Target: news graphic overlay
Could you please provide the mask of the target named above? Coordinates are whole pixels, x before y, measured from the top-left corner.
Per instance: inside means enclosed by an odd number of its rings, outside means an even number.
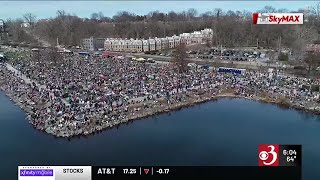
[[[304,20],[304,16],[303,13],[253,13],[252,20],[253,18],[253,24],[303,24]]]
[[[55,180],[55,174],[54,167],[52,166],[19,166],[18,169],[18,180],[31,180],[35,179],[40,180]]]
[[[18,180],[70,180],[75,179],[78,180],[91,180],[91,166],[19,166],[18,169]]]
[[[91,180],[91,166],[55,166],[55,172],[56,180]]]
[[[258,152],[259,150],[259,158],[258,162],[259,166],[279,166],[279,160],[278,156],[279,152],[279,145],[272,145],[262,144],[264,145],[259,145]]]
[[[21,180],[94,180],[123,179],[131,177],[164,177],[180,179],[209,179],[207,178],[214,179],[233,180],[237,179],[254,180],[286,179],[295,180],[301,180],[301,167],[289,166],[293,164],[288,164],[288,166],[260,167],[261,166],[18,166],[18,179]],[[299,155],[293,151],[298,149],[294,146],[286,145],[282,150],[280,145],[279,148],[279,154],[281,149],[286,156]],[[288,162],[291,163],[291,158],[288,158]],[[279,159],[279,164],[281,164],[282,159]],[[277,151],[275,147],[275,152]]]
[[[290,166],[301,167],[302,161],[301,163],[302,157],[302,149],[301,145],[288,145],[268,144],[260,144],[258,148],[258,165],[261,166]]]
[[[300,145],[281,145],[279,151],[280,155],[279,160],[281,166],[292,166],[301,167],[302,163],[302,146]]]

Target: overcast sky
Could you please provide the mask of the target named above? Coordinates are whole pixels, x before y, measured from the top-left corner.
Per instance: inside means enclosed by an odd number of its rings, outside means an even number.
[[[0,19],[4,19],[22,17],[22,15],[28,12],[35,14],[38,19],[47,18],[56,16],[56,10],[64,10],[68,13],[75,14],[81,17],[90,17],[91,13],[101,11],[106,16],[112,17],[114,15],[119,11],[128,11],[140,15],[144,15],[151,11],[158,10],[162,12],[168,12],[172,10],[179,12],[191,8],[195,8],[200,13],[211,11],[215,8],[221,8],[224,10],[234,10],[232,11],[241,10],[239,11],[246,10],[253,12],[263,8],[266,5],[272,6],[278,9],[285,8],[291,10],[296,10],[300,8],[304,8],[309,5],[310,6],[315,4],[315,1],[155,1],[102,1],[28,1],[0,1]]]

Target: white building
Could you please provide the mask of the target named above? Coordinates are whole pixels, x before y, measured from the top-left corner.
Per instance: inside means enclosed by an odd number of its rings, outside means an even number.
[[[137,52],[142,52],[158,50],[171,49],[176,47],[180,45],[181,43],[186,44],[196,44],[206,42],[206,40],[212,40],[213,34],[213,29],[204,29],[204,30],[192,32],[193,33],[184,33],[177,36],[175,35],[171,37],[159,38],[150,38],[146,40],[144,39],[110,39],[96,38],[97,40],[93,38],[83,39],[83,47],[86,49],[92,49],[90,50],[97,49],[94,47],[102,46],[102,43],[98,43],[104,41],[104,48],[107,50],[114,51]]]
[[[4,21],[0,19],[0,32],[4,32],[5,30],[5,25]]]
[[[169,42],[167,38],[161,38],[161,50],[164,50],[169,48]]]
[[[213,30],[211,29],[203,29],[205,30],[201,30],[201,33],[204,40],[212,40],[213,36]]]
[[[136,39],[134,41],[133,39],[132,45],[133,47],[132,52],[142,52],[143,50],[143,45],[142,40]]]
[[[320,44],[307,44],[305,49],[307,50],[305,51],[312,52],[320,52]]]
[[[149,47],[150,52],[151,51],[155,51],[156,49],[156,43],[155,39],[150,38],[148,39]]]
[[[167,37],[168,41],[168,44],[170,45],[168,45],[170,49],[175,48],[174,38],[172,37]]]
[[[149,45],[149,41],[144,39],[142,40],[143,46],[143,52],[151,51],[150,50]]]
[[[106,38],[94,38],[93,40],[93,44],[94,50],[96,50],[104,48],[104,45]]]
[[[112,41],[112,51],[120,51],[121,47],[121,43],[119,39],[115,39],[113,40]]]
[[[94,41],[93,37],[88,38],[82,39],[82,46],[84,49],[93,50],[94,50]]]
[[[112,51],[112,39],[106,39],[104,43],[104,49],[110,51]]]
[[[174,47],[176,47],[180,45],[181,38],[180,37],[180,36],[173,35],[175,36],[173,36],[174,42]]]
[[[184,34],[180,34],[181,41],[179,42],[181,43],[186,44],[188,44],[186,45],[191,44],[191,34],[189,33],[182,33]]]
[[[199,43],[199,44],[203,42],[202,39],[202,35],[200,31],[196,31],[192,33],[191,34],[191,42],[192,44],[196,44]]]
[[[132,42],[133,44],[132,39],[126,39],[124,43],[124,48],[123,46],[124,52],[132,52]]]
[[[156,50],[161,50],[161,39],[156,37],[155,40],[156,46]]]
[[[116,39],[112,39],[110,40],[111,42],[111,51],[115,51],[119,48],[118,47],[119,42],[118,41],[120,40]]]

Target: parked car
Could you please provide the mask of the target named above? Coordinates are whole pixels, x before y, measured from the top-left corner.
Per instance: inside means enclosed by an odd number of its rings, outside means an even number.
[[[142,58],[138,58],[137,60],[136,58],[136,61],[142,63],[146,62],[146,59]]]
[[[294,69],[300,70],[304,70],[307,69],[303,66],[294,66]]]
[[[148,58],[147,61],[149,63],[155,63],[155,60],[152,58]]]
[[[197,64],[193,63],[188,63],[187,66],[191,68],[196,68],[197,66]]]
[[[209,69],[209,65],[202,65],[201,68],[204,69],[208,70]]]
[[[125,58],[122,56],[117,56],[117,59],[123,60]]]

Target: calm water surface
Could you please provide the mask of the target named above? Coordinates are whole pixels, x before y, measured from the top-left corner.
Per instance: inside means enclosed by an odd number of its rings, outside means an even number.
[[[307,180],[315,180],[320,179],[320,117],[304,114],[294,110],[285,110],[273,105],[238,99],[224,99],[184,109],[179,111],[148,118],[130,123],[86,138],[76,138],[69,141],[65,139],[58,139],[32,128],[25,118],[25,114],[19,107],[15,105],[0,91],[0,174],[7,179],[17,179],[17,165],[124,165],[235,165],[257,165],[257,146],[262,143],[283,144],[303,144],[303,177]]]

